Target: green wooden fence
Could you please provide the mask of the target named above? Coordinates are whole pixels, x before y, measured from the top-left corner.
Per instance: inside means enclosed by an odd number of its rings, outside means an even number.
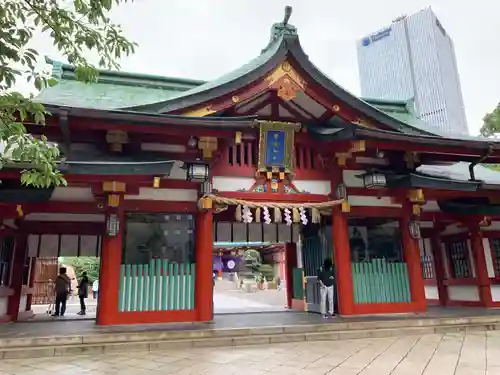
[[[368,262],[352,263],[352,274],[354,289],[354,299],[356,304],[369,303],[411,302],[411,297],[407,267],[406,263],[388,263],[382,259],[374,259]]]
[[[170,263],[166,260],[154,259],[148,264],[127,264],[121,266],[120,275],[119,306],[119,311],[123,312],[128,311],[152,311],[175,310],[185,310],[194,309],[195,271],[195,264],[184,264]]]
[[[294,268],[292,272],[292,282],[293,286],[292,297],[294,299],[298,299],[302,300],[304,297],[303,273],[303,268]]]

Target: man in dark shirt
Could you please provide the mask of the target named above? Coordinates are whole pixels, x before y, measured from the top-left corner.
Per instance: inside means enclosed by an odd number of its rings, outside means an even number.
[[[332,317],[334,314],[334,289],[335,279],[334,272],[332,266],[332,261],[329,259],[325,259],[323,266],[319,272],[317,278],[320,285],[321,304],[320,308],[322,314],[324,318],[327,318],[328,316],[326,312],[326,303],[328,298],[328,312]]]
[[[55,279],[55,295],[56,293],[55,302],[55,312],[52,316],[64,316],[66,308],[66,303],[71,287],[71,282],[69,278],[66,273],[67,271],[65,267],[61,267],[59,271],[60,272],[59,276]]]

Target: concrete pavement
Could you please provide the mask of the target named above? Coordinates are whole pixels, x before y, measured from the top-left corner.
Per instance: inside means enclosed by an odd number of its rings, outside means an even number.
[[[376,338],[322,342],[307,342],[239,347],[197,348],[148,352],[129,352],[125,354],[104,354],[92,356],[57,357],[0,361],[0,375],[68,375],[90,374],[153,375],[167,374],[190,375],[212,374],[259,375],[416,375],[500,375],[500,331],[495,331],[465,333],[418,335],[395,338]]]

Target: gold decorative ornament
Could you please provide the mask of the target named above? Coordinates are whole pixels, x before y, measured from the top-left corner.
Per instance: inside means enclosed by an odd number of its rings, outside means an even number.
[[[216,112],[217,111],[213,110],[211,106],[203,106],[198,108],[186,111],[187,112],[182,113],[183,116],[198,117],[202,117],[210,115]]]
[[[160,186],[160,181],[161,181],[160,177],[154,177],[153,183],[153,187],[155,188],[159,188]]]
[[[334,112],[339,112],[340,110],[340,106],[338,105],[334,105],[333,104],[332,109]]]
[[[292,68],[290,63],[286,60],[281,64],[281,68],[286,72],[290,72]]]
[[[235,144],[237,145],[241,144],[242,140],[242,133],[241,131],[237,131],[235,134]]]
[[[198,144],[198,148],[202,150],[203,154],[204,159],[211,159],[214,151],[218,150],[218,139],[215,137],[213,137],[204,136],[199,138]]]
[[[112,194],[108,195],[108,206],[111,207],[118,207],[120,203],[120,196],[116,194]]]
[[[24,215],[24,214],[23,210],[22,205],[17,205],[16,208],[16,212],[18,216],[19,217],[23,217]]]
[[[351,208],[350,204],[346,201],[343,201],[341,205],[341,211],[345,213],[346,213],[350,212]]]
[[[236,103],[240,102],[240,100],[239,96],[236,96],[236,95],[232,97],[232,102],[235,103]]]

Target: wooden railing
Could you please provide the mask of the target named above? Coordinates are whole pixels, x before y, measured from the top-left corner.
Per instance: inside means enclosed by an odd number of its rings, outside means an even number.
[[[217,164],[216,174],[224,175],[228,176],[253,177],[258,166],[259,154],[259,140],[243,140],[240,144],[228,146]],[[325,179],[323,164],[320,159],[318,152],[313,145],[306,145],[296,144],[294,150],[293,154],[296,177],[305,179],[310,178]]]

